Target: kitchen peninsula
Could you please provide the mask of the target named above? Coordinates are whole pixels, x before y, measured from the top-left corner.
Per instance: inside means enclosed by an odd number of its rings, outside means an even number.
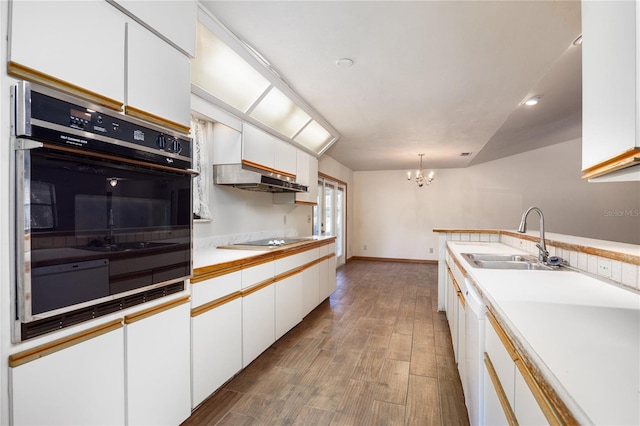
[[[535,232],[523,235],[511,231],[439,229],[441,246],[439,292],[439,306],[447,312],[468,407],[470,386],[480,380],[483,397],[479,409],[486,419],[515,419],[521,422],[543,422],[569,424],[637,424],[640,420],[638,393],[640,389],[640,372],[637,361],[640,357],[640,296],[638,290],[640,254],[637,246],[553,234],[548,236],[547,244],[554,256],[564,257],[572,270],[508,270],[478,268],[468,262],[463,253],[502,255],[524,255],[537,254]],[[486,308],[486,322],[479,344],[484,358],[484,373],[474,379],[468,362],[469,354],[473,352],[466,335],[470,330],[468,297],[470,291],[479,293]]]

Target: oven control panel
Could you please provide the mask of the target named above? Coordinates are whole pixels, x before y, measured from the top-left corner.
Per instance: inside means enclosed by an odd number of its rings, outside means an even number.
[[[191,169],[192,149],[191,140],[185,135],[101,107],[97,107],[82,100],[45,88],[41,88],[24,82],[16,87],[16,109],[21,108],[25,111],[20,114],[16,113],[16,117],[24,116],[24,125],[15,124],[17,129],[25,129],[22,133],[18,130],[15,136],[26,136],[45,142],[70,146],[77,150],[99,151],[180,169]]]

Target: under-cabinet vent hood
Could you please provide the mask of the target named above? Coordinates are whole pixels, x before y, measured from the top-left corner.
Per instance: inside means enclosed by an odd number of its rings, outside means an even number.
[[[265,170],[245,164],[225,164],[213,166],[214,183],[220,185],[227,185],[246,190],[261,192],[284,193],[308,192],[308,186],[296,183],[294,179],[288,176],[273,171]]]

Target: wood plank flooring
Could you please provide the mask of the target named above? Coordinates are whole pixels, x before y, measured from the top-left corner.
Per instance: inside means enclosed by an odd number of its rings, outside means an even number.
[[[251,364],[196,409],[184,425],[468,425],[467,414],[445,314],[437,311],[437,265],[367,261],[352,261],[337,270],[337,290],[298,325],[269,348]]]

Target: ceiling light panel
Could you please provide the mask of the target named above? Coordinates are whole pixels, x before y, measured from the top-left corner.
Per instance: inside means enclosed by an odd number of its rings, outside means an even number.
[[[197,30],[196,57],[191,61],[191,72],[192,82],[231,106],[244,112],[262,95],[271,83],[202,24],[198,21]]]
[[[311,120],[310,116],[277,88],[272,87],[268,94],[261,100],[249,115],[264,124],[284,135],[291,138],[295,135]]]
[[[319,124],[315,121],[311,121],[294,139],[294,141],[315,152],[321,152],[327,143],[333,140],[332,135]]]

